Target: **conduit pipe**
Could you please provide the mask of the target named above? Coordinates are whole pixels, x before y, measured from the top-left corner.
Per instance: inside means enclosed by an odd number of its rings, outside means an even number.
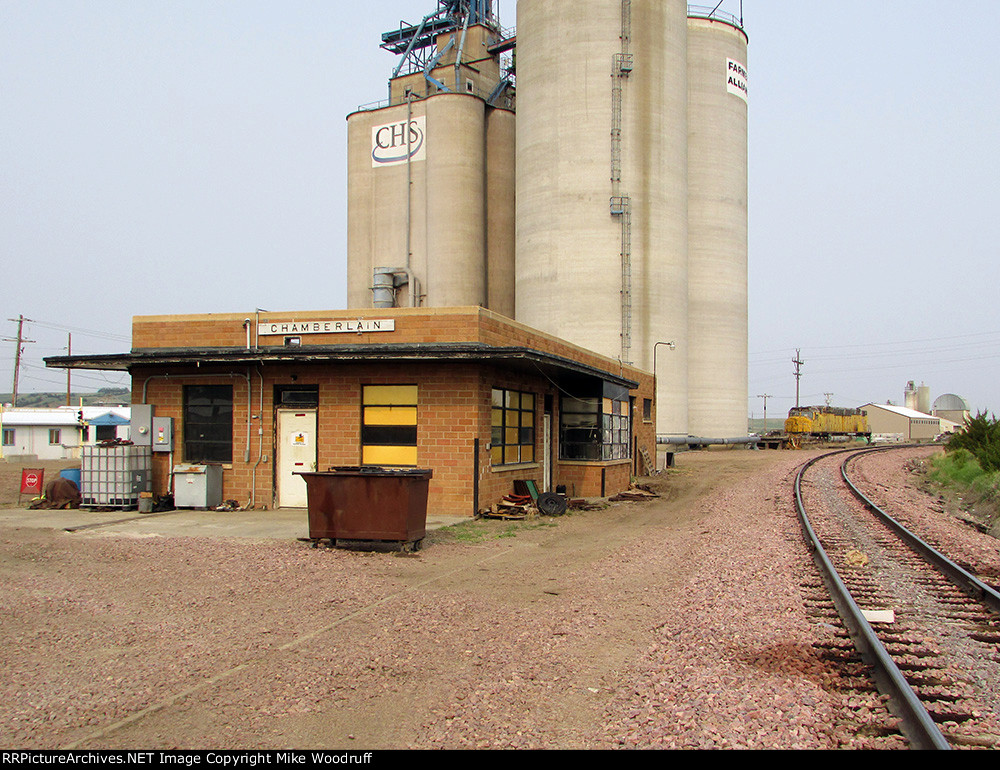
[[[752,444],[758,442],[758,437],[716,438],[669,436],[657,436],[656,441],[656,445],[731,445]]]

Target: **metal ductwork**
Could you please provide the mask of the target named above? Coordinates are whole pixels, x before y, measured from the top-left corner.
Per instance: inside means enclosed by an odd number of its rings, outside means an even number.
[[[405,268],[379,267],[374,269],[372,290],[373,294],[373,308],[391,308],[396,307],[396,294],[399,287],[409,283],[408,272]]]

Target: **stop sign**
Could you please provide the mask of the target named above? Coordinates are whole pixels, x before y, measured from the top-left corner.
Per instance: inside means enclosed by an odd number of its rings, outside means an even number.
[[[20,494],[41,494],[44,473],[44,469],[23,469]]]

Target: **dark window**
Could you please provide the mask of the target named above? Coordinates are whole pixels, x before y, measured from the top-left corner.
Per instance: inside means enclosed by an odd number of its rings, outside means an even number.
[[[2,446],[13,446],[15,442],[15,429],[11,428],[4,428],[2,432]]]
[[[646,398],[643,401],[643,420],[647,422],[652,422],[652,399]]]
[[[95,436],[97,442],[110,441],[114,441],[117,437],[117,428],[113,425],[98,425],[96,428],[96,432]]]
[[[49,429],[49,445],[57,445],[61,443],[61,429]]]
[[[560,458],[566,460],[584,460],[601,461],[625,459],[630,458],[630,425],[629,404],[627,390],[606,383],[596,394],[576,397],[565,395],[561,396],[560,421]]]
[[[318,385],[277,385],[275,389],[274,401],[277,406],[299,408],[316,408],[319,404],[319,390]]]
[[[229,385],[194,385],[184,387],[184,460],[193,463],[232,463],[233,445],[233,388]]]

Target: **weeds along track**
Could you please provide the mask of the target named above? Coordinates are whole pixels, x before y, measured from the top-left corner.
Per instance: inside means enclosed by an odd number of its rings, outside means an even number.
[[[901,719],[904,732],[914,748],[1000,748],[1000,595],[898,524],[849,482],[849,468],[855,457],[877,450],[845,451],[823,454],[803,465],[795,479],[796,501],[803,530],[838,612],[881,691],[889,697],[891,708]]]

